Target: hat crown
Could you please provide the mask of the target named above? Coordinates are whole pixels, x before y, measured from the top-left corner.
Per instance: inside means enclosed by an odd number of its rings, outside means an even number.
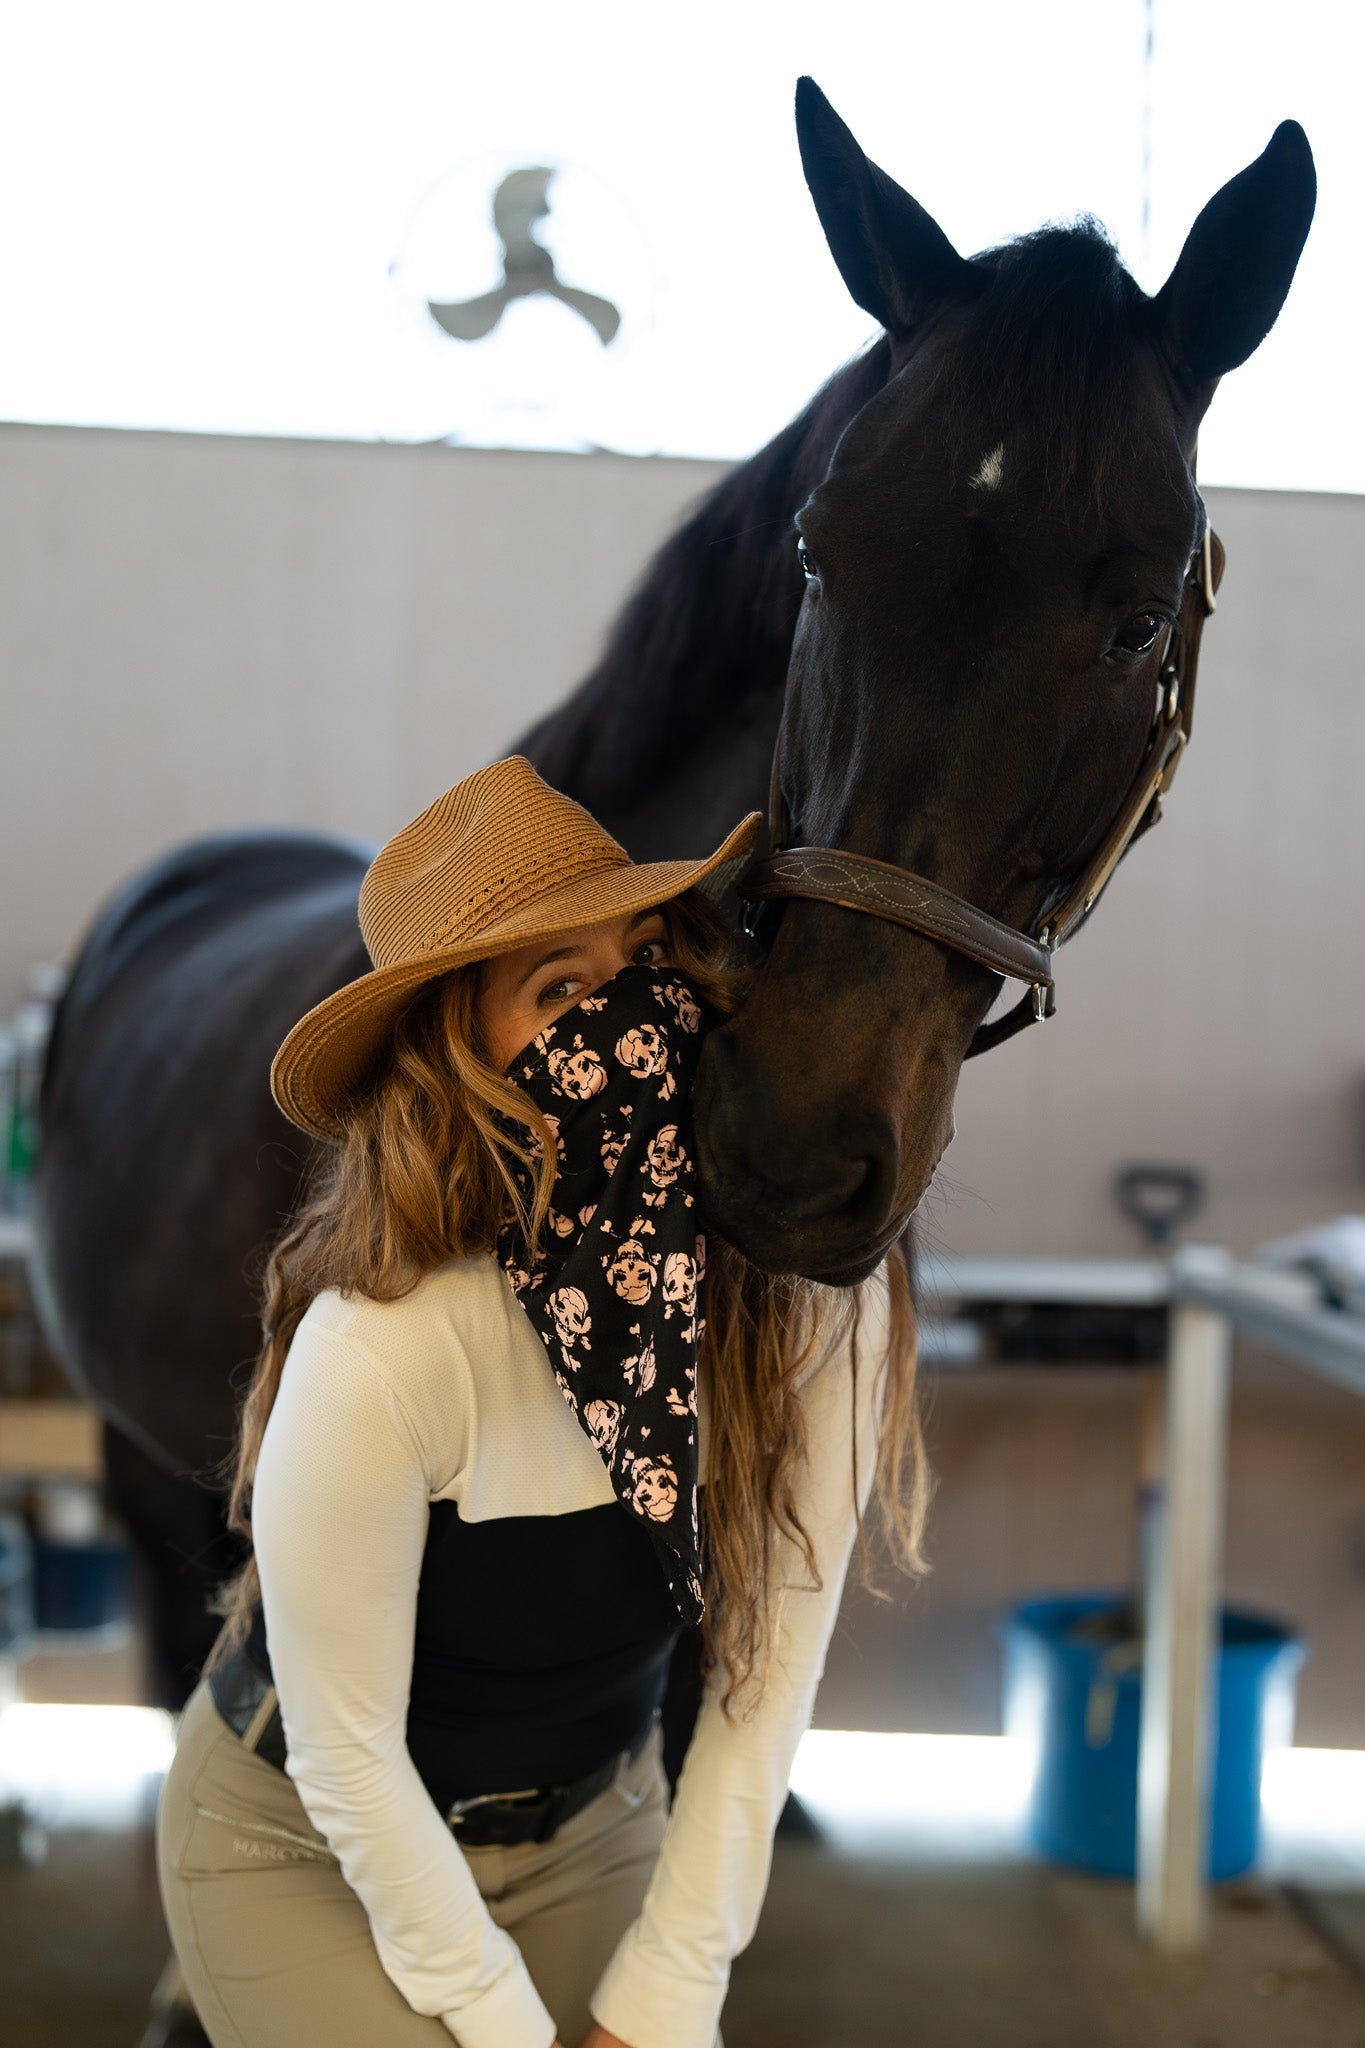
[[[578,803],[549,786],[524,757],[516,756],[489,765],[447,791],[382,847],[364,876],[359,899],[359,926],[376,969],[459,947],[511,912],[585,877],[630,864],[628,853]]]

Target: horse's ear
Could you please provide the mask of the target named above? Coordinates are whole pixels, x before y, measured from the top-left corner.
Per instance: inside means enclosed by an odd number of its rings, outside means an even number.
[[[812,78],[803,75],[796,88],[796,124],[803,169],[827,242],[852,298],[893,334],[904,333],[969,267],[930,215],[907,193],[869,159]]]
[[[1283,306],[1313,217],[1316,194],[1314,163],[1306,135],[1297,122],[1281,122],[1263,153],[1215,194],[1196,219],[1170,277],[1152,302],[1162,349],[1184,383],[1197,396],[1223,374],[1243,363],[1265,338]]]

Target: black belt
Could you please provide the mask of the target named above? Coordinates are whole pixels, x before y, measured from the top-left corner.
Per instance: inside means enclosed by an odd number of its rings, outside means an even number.
[[[652,1722],[634,1746],[611,1757],[597,1769],[565,1785],[516,1792],[481,1795],[455,1801],[446,1814],[447,1824],[461,1842],[471,1846],[502,1845],[548,1841],[562,1826],[614,1783],[619,1771],[638,1758],[653,1728]]]
[[[267,1675],[245,1647],[240,1647],[207,1673],[208,1690],[221,1717],[246,1746],[269,1763],[283,1770],[286,1759],[286,1744],[275,1688]]]
[[[459,1841],[470,1846],[510,1845],[547,1841],[568,1821],[614,1783],[619,1769],[639,1756],[653,1729],[653,1721],[632,1747],[613,1756],[595,1770],[567,1784],[508,1793],[485,1794],[455,1801],[444,1817]],[[231,1730],[262,1759],[283,1770],[286,1759],[286,1745],[276,1692],[272,1681],[244,1646],[227,1656],[207,1674],[208,1687],[216,1709]]]

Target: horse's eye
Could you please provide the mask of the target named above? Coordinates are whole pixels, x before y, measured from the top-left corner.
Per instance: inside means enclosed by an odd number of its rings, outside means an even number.
[[[801,566],[806,579],[809,583],[816,583],[819,579],[819,571],[809,552],[806,543],[803,538],[798,538],[798,555]]]
[[[1115,636],[1115,648],[1128,654],[1139,655],[1146,653],[1154,644],[1166,620],[1162,615],[1154,612],[1144,612],[1133,616]]]

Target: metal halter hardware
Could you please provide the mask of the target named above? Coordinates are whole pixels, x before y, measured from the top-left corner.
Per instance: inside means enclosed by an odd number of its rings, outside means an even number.
[[[1226,552],[1207,521],[1188,567],[1179,614],[1170,632],[1159,674],[1158,697],[1151,730],[1137,773],[1111,826],[1083,873],[1042,915],[1036,935],[1009,926],[932,881],[903,868],[839,848],[783,846],[787,816],[780,775],[780,740],[774,751],[768,818],[769,847],[740,879],[737,893],[750,906],[773,898],[798,897],[826,902],[893,922],[931,938],[1006,977],[1029,984],[1022,1000],[997,1020],[979,1026],[965,1056],[975,1056],[1055,1013],[1053,954],[1084,923],[1130,844],[1157,821],[1190,733],[1200,639],[1205,618],[1214,611]],[[745,911],[744,928],[753,936],[757,914],[752,907]]]

